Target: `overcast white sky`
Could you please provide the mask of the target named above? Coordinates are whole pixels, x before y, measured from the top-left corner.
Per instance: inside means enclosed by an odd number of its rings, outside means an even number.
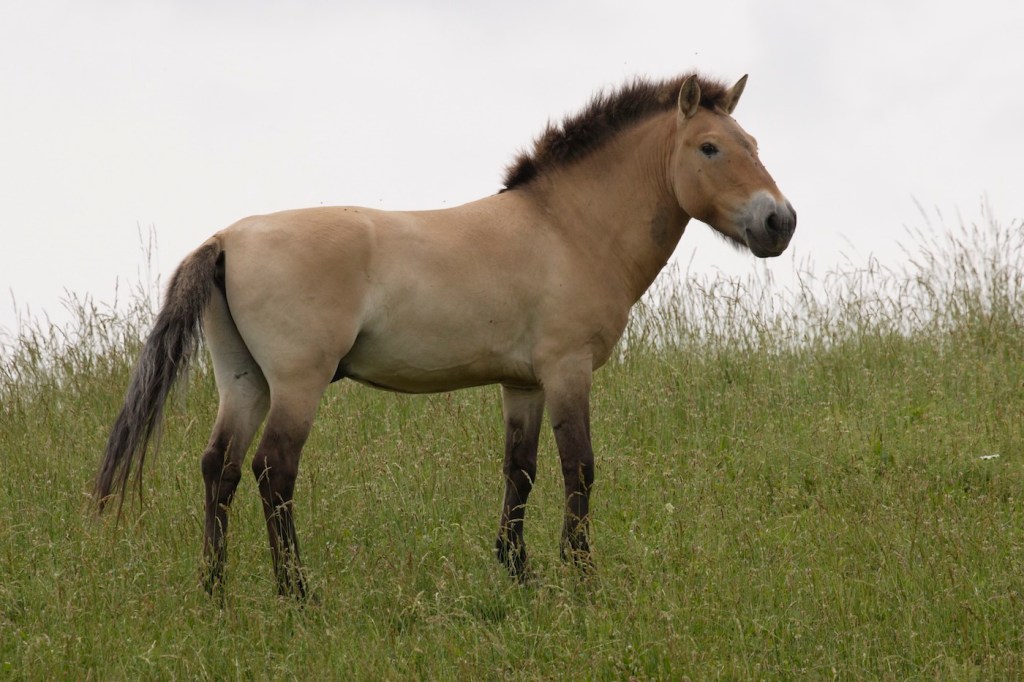
[[[760,141],[762,159],[800,214],[791,252],[766,266],[782,277],[798,262],[813,262],[816,271],[873,254],[891,263],[908,237],[901,226],[924,224],[914,204],[977,221],[984,196],[1003,222],[1024,218],[1024,3],[1018,1],[878,0],[655,2],[649,0],[565,2],[356,2],[3,0],[0,10],[0,333],[15,327],[15,309],[60,320],[65,289],[111,302],[117,281],[124,288],[144,276],[138,229],[154,226],[159,244],[157,268],[165,280],[181,258],[211,233],[246,215],[311,205],[354,204],[406,210],[456,205],[497,191],[505,165],[547,122],[577,109],[597,90],[638,74],[665,77],[694,68],[729,81],[751,74],[735,118]],[[744,273],[765,266],[710,236],[709,228],[694,222],[681,242],[676,257],[700,272]]]

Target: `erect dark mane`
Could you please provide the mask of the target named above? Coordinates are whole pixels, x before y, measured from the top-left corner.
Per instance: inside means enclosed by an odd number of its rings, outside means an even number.
[[[723,83],[705,78],[697,74],[684,74],[673,78],[659,81],[637,78],[614,91],[597,93],[584,109],[557,124],[550,123],[534,143],[532,150],[520,153],[506,171],[503,191],[514,189],[528,183],[547,169],[572,163],[598,148],[617,133],[653,115],[674,108],[681,85],[688,76],[696,75],[701,92],[700,106],[711,109],[723,104],[729,88]]]

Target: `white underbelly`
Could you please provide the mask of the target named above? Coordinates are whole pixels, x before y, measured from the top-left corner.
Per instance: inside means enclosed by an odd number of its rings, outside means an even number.
[[[418,393],[440,392],[494,383],[505,383],[515,385],[536,385],[536,380],[527,349],[522,349],[511,339],[471,339],[456,333],[422,330],[388,334],[366,333],[360,335],[350,351],[340,362],[339,377],[346,377],[372,386],[401,392]]]

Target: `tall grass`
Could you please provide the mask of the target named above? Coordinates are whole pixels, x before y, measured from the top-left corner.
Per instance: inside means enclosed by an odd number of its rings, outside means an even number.
[[[303,606],[275,597],[255,483],[246,477],[233,507],[224,601],[210,600],[199,586],[202,486],[197,461],[215,414],[217,390],[202,363],[169,416],[161,453],[147,467],[145,500],[129,505],[122,523],[92,515],[86,493],[152,311],[144,294],[131,310],[105,310],[79,298],[69,327],[24,326],[0,369],[0,494],[0,675],[18,679],[198,678],[203,679],[715,679],[1018,679],[1024,672],[1024,328],[1024,225],[986,218],[948,230],[928,225],[910,236],[903,266],[851,265],[821,276],[804,269],[788,292],[760,278],[664,279],[636,311],[616,358],[596,376],[592,416],[599,475],[593,506],[597,578],[586,583],[557,559],[562,487],[552,437],[543,435],[539,479],[527,515],[527,535],[540,581],[527,589],[511,583],[491,554],[502,484],[500,402],[493,387],[427,397],[396,396],[341,382],[328,391],[304,457],[297,493],[297,519],[316,602]]]

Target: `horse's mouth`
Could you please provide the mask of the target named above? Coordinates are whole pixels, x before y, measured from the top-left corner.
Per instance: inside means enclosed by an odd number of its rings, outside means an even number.
[[[791,230],[784,234],[759,235],[751,228],[746,228],[744,235],[746,245],[753,255],[759,258],[769,258],[776,257],[782,254],[787,248],[793,233]]]

